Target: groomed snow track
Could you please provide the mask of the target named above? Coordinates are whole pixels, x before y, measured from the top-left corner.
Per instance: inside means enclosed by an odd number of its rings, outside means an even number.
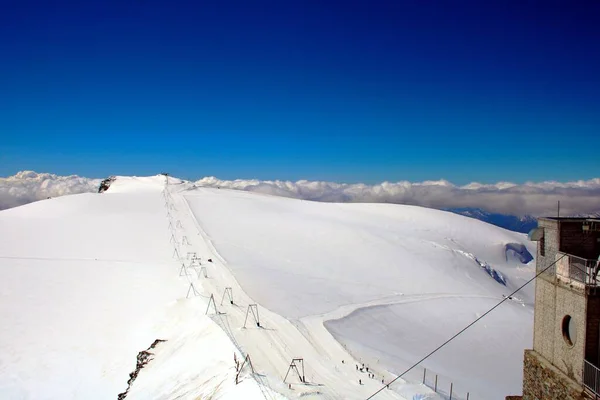
[[[249,355],[257,372],[254,376],[266,399],[271,399],[274,391],[288,398],[319,399],[356,399],[365,398],[381,387],[381,380],[388,381],[395,377],[374,366],[369,370],[375,374],[375,378],[369,379],[366,373],[357,372],[355,367],[358,363],[323,327],[322,320],[309,319],[311,328],[320,326],[317,332],[312,332],[302,320],[291,321],[266,309],[259,304],[260,314],[260,327],[250,324],[243,328],[248,305],[256,303],[242,289],[227,266],[226,260],[218,253],[210,238],[194,215],[184,193],[175,191],[168,186],[165,197],[170,203],[169,210],[171,221],[180,221],[182,227],[173,229],[177,242],[175,246],[180,257],[179,262],[190,263],[186,258],[187,252],[196,253],[207,270],[208,278],[200,277],[187,269],[186,279],[194,284],[206,302],[212,294],[218,302],[227,287],[232,288],[235,304],[217,305],[218,315],[210,308],[211,318],[219,325],[242,355]],[[285,383],[283,378],[293,358],[304,358],[306,367],[305,384],[290,376]],[[405,399],[394,390],[387,390],[377,397],[383,399]],[[418,393],[434,395],[430,389],[422,385],[408,384]],[[190,246],[180,245],[182,236],[187,236]],[[395,384],[396,388],[404,386],[401,382]]]

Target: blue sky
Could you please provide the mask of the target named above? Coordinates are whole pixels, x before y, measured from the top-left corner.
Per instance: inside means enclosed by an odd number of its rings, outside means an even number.
[[[456,183],[587,179],[600,176],[600,3],[593,1],[375,1],[371,2],[283,1],[264,2],[50,1],[4,0],[0,18],[0,176],[11,175],[22,169],[97,177],[113,174],[143,175],[166,171],[186,179],[212,175],[222,178],[300,179],[374,183],[381,181],[447,179]]]

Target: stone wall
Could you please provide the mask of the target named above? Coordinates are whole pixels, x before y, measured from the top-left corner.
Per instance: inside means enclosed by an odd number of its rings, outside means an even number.
[[[585,292],[560,282],[551,282],[543,278],[539,278],[536,282],[536,298],[534,320],[534,350],[540,355],[549,361],[564,373],[571,377],[577,382],[581,382],[586,339],[586,299]],[[569,314],[575,329],[571,338],[572,344],[567,343],[563,336],[562,325],[563,319]]]
[[[586,331],[586,299],[585,292],[579,290],[566,284],[558,283],[556,291],[556,312],[554,324],[554,351],[553,358],[549,359],[557,368],[579,383],[582,383],[584,357],[585,353]],[[571,318],[571,324],[574,328],[571,335],[572,345],[568,344],[564,337],[562,328],[563,320],[568,314]]]
[[[582,373],[584,354],[597,350],[598,346],[586,346],[587,317],[586,312],[586,293],[584,288],[562,282],[554,277],[554,268],[550,268],[551,274],[542,274],[536,281],[536,291],[534,321],[534,331],[533,350],[550,362],[564,373],[580,383],[582,379]],[[539,219],[540,226],[544,228],[545,256],[541,256],[538,249],[538,259],[536,260],[538,271],[555,261],[560,236],[557,229],[557,220]],[[568,314],[571,318],[574,329],[571,345],[563,338],[562,324],[563,320]],[[593,329],[597,326],[598,320],[594,319],[590,327]],[[600,309],[597,316],[600,318]]]
[[[555,261],[556,254],[559,250],[559,244],[560,238],[558,221],[549,219],[540,218],[538,221],[538,226],[544,229],[544,235],[542,239],[544,242],[544,255],[542,255],[540,250],[542,246],[538,244],[536,263],[537,272],[547,267]],[[550,267],[548,274],[554,276],[554,269]]]
[[[583,392],[583,388],[553,366],[539,354],[532,350],[526,350],[524,357],[523,400],[582,400],[587,399]]]
[[[551,360],[552,357],[554,344],[552,340],[546,340],[545,333],[550,329],[554,329],[556,288],[553,284],[556,280],[555,267],[551,267],[535,281],[535,302],[534,325],[533,349]],[[544,241],[545,252],[543,256],[541,254],[541,245],[538,244],[536,263],[536,269],[538,272],[544,269],[554,262],[558,249],[559,242],[558,223],[554,220],[540,218],[538,221],[539,227],[544,229],[544,237],[541,239]]]
[[[534,322],[533,345],[533,349],[544,357],[550,360],[553,358],[554,350],[554,331],[557,329],[555,325],[556,311],[555,300],[556,302],[556,286],[553,281],[547,281],[545,276],[541,275],[536,281]]]

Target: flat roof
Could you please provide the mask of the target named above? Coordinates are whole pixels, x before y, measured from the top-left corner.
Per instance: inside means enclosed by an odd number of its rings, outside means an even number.
[[[600,218],[584,217],[539,217],[536,219],[540,220],[541,219],[557,221],[572,221],[574,222],[579,221],[583,222],[587,221],[596,222],[600,222]]]

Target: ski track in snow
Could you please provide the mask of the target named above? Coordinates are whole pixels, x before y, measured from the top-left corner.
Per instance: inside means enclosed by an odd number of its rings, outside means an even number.
[[[484,268],[484,265],[492,269],[487,262],[482,262],[470,252],[465,251],[463,245],[453,238],[444,237],[446,240],[452,243],[452,247],[443,245],[433,241],[429,241],[421,239],[415,239],[423,243],[428,243],[435,247],[441,248],[452,253],[457,254],[460,258],[464,257],[472,262],[472,268],[479,272],[473,272],[478,276],[470,276],[470,272],[466,274],[466,278],[476,283],[481,282],[496,289],[491,292],[496,295],[490,295],[462,293],[449,293],[443,292],[419,293],[397,294],[383,297],[379,296],[374,299],[352,303],[339,304],[333,311],[329,311],[322,313],[314,313],[307,315],[296,317],[286,317],[303,337],[317,352],[321,352],[325,349],[342,347],[341,351],[346,354],[343,359],[347,360],[350,356],[350,352],[345,348],[349,347],[337,341],[324,325],[324,322],[336,319],[342,319],[356,313],[364,312],[384,306],[401,306],[415,303],[426,304],[423,310],[427,311],[432,306],[440,306],[433,300],[440,299],[444,299],[448,300],[457,299],[470,299],[477,300],[478,307],[490,307],[485,304],[493,304],[504,299],[501,295],[505,290],[496,290],[500,287],[492,278],[493,278],[489,271]],[[462,391],[462,396],[465,396],[466,392],[474,387],[480,390],[471,390],[471,394],[476,393],[478,398],[496,398],[497,394],[505,395],[507,391],[519,390],[517,389],[506,389],[507,382],[512,382],[513,387],[515,382],[520,382],[521,378],[519,376],[521,367],[518,364],[522,357],[522,349],[512,345],[510,356],[503,361],[504,365],[515,365],[516,376],[512,373],[510,377],[499,381],[495,394],[492,397],[485,389],[485,383],[479,386],[469,382],[468,376],[463,376],[458,379]],[[280,275],[289,275],[292,280],[296,274],[300,277],[335,282],[347,285],[353,285],[358,284],[344,279],[344,275],[332,275],[329,277],[315,276],[310,273],[314,269],[302,269],[302,274],[299,274],[292,269],[276,269],[267,264],[260,264],[260,269],[256,271],[263,271],[269,273],[269,271],[275,271]],[[253,241],[242,240],[237,242],[230,240],[224,234],[223,230],[218,237],[220,245],[226,244],[230,249],[228,254],[231,254],[231,247],[238,248],[251,256],[264,256],[263,252],[265,248],[253,248],[243,244],[247,242],[251,243]],[[531,273],[531,267],[524,268],[517,264],[509,266],[508,272],[513,271],[511,276],[515,279],[506,290],[509,290],[513,288],[528,277]],[[211,197],[218,196],[218,192],[214,192],[210,193],[203,189],[200,189],[191,194],[191,197],[183,195],[186,198],[193,198],[196,203],[196,209],[200,203],[210,207],[213,201]],[[393,388],[407,398],[412,398],[413,395],[422,394],[428,396],[432,393],[422,393],[423,386],[419,384],[404,384],[399,387]],[[404,361],[409,361],[411,360],[416,361],[421,356],[425,354],[443,341],[443,338],[438,338],[436,342],[428,342],[427,346]],[[499,253],[490,253],[490,250],[484,253],[497,262],[499,258],[504,259],[504,246],[498,244],[498,250],[490,249]],[[248,202],[253,199],[246,194],[232,193],[227,193],[227,196]],[[212,244],[213,238],[208,235],[198,221],[199,230],[202,234],[213,250],[216,246]],[[411,242],[416,240],[411,237],[407,237],[405,241],[397,244],[405,247],[405,249],[414,251]],[[238,257],[235,266],[235,271],[244,271],[246,262]],[[261,201],[264,196],[264,202],[274,204],[277,209],[280,204],[276,202],[267,196],[253,195],[258,197],[257,201]],[[224,224],[228,225],[231,230],[232,225],[230,220],[240,213],[236,209],[237,213],[232,216],[226,215],[224,217],[229,219],[222,220]],[[518,240],[520,235],[511,233],[506,239],[500,239],[508,242]],[[486,310],[482,309],[475,312],[472,318],[465,319],[462,323],[465,325],[470,322],[478,315]],[[485,346],[485,339],[489,332],[483,332],[481,339],[477,339],[479,346]],[[364,287],[379,287],[372,285],[372,281],[359,283]],[[456,331],[445,331],[444,335],[450,336],[461,328],[456,326]],[[481,233],[485,234],[487,230],[497,229],[484,225]],[[362,238],[359,240],[370,240],[369,236],[365,236],[359,230],[358,234]],[[336,208],[343,212],[345,208],[335,204],[331,205],[326,206]],[[497,237],[502,237],[502,229],[492,233]],[[487,279],[479,277],[478,273],[486,273],[490,275]],[[516,343],[525,343],[530,340],[520,337]],[[205,208],[201,210],[205,213],[212,214],[214,210]],[[430,229],[424,228],[419,230],[426,233],[423,234],[428,237]],[[200,196],[205,197],[208,195],[208,200],[198,203]],[[221,254],[219,254],[219,258],[223,265],[228,266]],[[195,213],[191,208],[187,199],[188,209],[196,219]],[[518,302],[522,307],[526,304],[530,307],[532,302]],[[288,262],[283,255],[279,262]],[[380,290],[383,293],[389,292],[389,285],[385,290]],[[390,237],[382,237],[383,241],[388,241]],[[381,364],[384,368],[379,368],[379,372],[385,370],[385,365]],[[387,374],[386,378],[392,378],[394,374]],[[215,219],[210,229],[215,229]],[[522,326],[526,328],[529,322],[525,322]],[[497,332],[494,336],[498,339],[501,339]],[[359,355],[354,348],[351,353]],[[420,380],[420,378],[415,379],[414,375],[410,377],[416,381]],[[443,278],[439,277],[437,282],[442,282]],[[435,372],[428,367],[430,374]],[[487,374],[486,379],[490,380],[490,374]],[[330,361],[337,358],[329,356]],[[507,266],[503,264],[502,268],[506,270]],[[233,277],[233,270],[228,268]],[[275,212],[286,212],[279,209]],[[372,361],[372,357],[367,356],[365,360],[370,358]],[[237,203],[227,203],[230,206]],[[252,229],[247,231],[252,235]],[[491,239],[492,243],[498,239]],[[266,283],[272,285],[274,281]],[[334,367],[337,371],[338,367],[334,364]],[[481,228],[475,224],[476,229]],[[243,212],[249,212],[245,208]],[[364,353],[359,357],[365,357]],[[292,225],[296,221],[291,221]],[[501,257],[497,257],[500,252]],[[461,265],[466,264],[461,261]],[[251,280],[256,281],[256,277]],[[447,368],[442,369],[447,372]],[[516,360],[516,364],[515,362],[509,360]],[[523,348],[527,347],[526,343]],[[255,260],[250,261],[256,263]],[[509,328],[506,332],[510,332]],[[284,239],[289,241],[289,238]],[[299,210],[306,210],[301,208]],[[517,353],[515,354],[515,348]]]
[[[327,320],[341,319],[361,310],[388,305],[395,305],[427,301],[437,299],[463,299],[474,298],[501,301],[502,297],[445,293],[424,293],[408,295],[400,294],[380,298],[370,301],[353,304],[347,304],[327,313],[308,316],[297,319],[286,319],[274,313],[272,314],[275,319],[282,318],[290,322],[316,354],[328,354],[327,349],[336,348],[340,353],[337,357],[330,355],[328,362],[338,359],[351,360],[350,366],[360,363],[353,356],[327,329],[324,324]],[[203,238],[206,249],[225,267],[230,275],[227,279],[235,282],[236,286],[241,289],[234,277],[233,273],[227,266],[227,262],[214,245],[210,237],[197,219],[184,195],[182,195],[186,209],[191,217],[200,237]],[[418,383],[409,383],[397,385],[400,380],[394,385],[396,391],[410,397],[414,395],[435,396],[428,388]],[[274,349],[271,343],[270,348],[278,354],[282,360],[286,360],[285,354],[289,354],[288,345],[274,334],[272,339],[276,344]],[[386,382],[396,377],[383,369],[371,370],[377,372],[379,380],[383,377]],[[477,261],[471,254],[458,250],[447,248],[447,250],[461,254]],[[338,371],[340,366],[334,364],[333,369]],[[334,398],[339,398],[339,393],[334,393]],[[338,383],[334,385],[326,385],[332,387],[340,385]],[[389,393],[387,390],[381,393]],[[383,398],[383,394],[377,396]],[[356,376],[365,375],[360,373]]]
[[[242,326],[247,312],[244,306],[256,303],[247,296],[227,266],[227,262],[214,246],[211,239],[195,216],[183,194],[173,194],[176,204],[186,211],[187,216],[180,216],[191,220],[197,232],[195,236],[201,238],[189,251],[196,251],[203,259],[212,258],[213,262],[209,271],[209,279],[201,282],[205,291],[201,294],[206,298],[211,292],[217,301],[219,312],[223,312],[224,307],[227,313],[213,316],[213,320],[220,320],[219,324],[242,353],[248,353],[257,369],[265,369],[266,375],[259,382],[261,386],[266,385],[270,390],[277,391],[289,398],[318,398],[322,399],[365,398],[381,387],[380,379],[390,380],[393,376],[382,370],[373,370],[380,380],[366,378],[366,374],[355,371],[354,365],[358,363],[323,326],[324,315],[316,320],[312,318],[291,321],[259,305],[260,321],[262,328],[256,328],[251,316],[248,328],[232,329],[230,321],[236,326]],[[291,391],[281,382],[289,366],[291,359],[297,357],[305,358],[307,372],[306,378],[308,385],[300,384],[296,378]],[[242,307],[227,305],[221,308],[220,303],[225,287],[232,287],[236,304],[242,299]],[[378,398],[399,399],[405,398],[390,390],[381,394]],[[429,388],[423,386],[416,389],[414,394],[434,395]],[[379,304],[376,300],[366,305],[388,304],[389,300],[382,299]],[[356,309],[365,305],[350,305],[343,309],[348,313],[349,307]],[[359,377],[363,382],[362,386],[358,384]],[[189,240],[189,230],[185,231]]]

